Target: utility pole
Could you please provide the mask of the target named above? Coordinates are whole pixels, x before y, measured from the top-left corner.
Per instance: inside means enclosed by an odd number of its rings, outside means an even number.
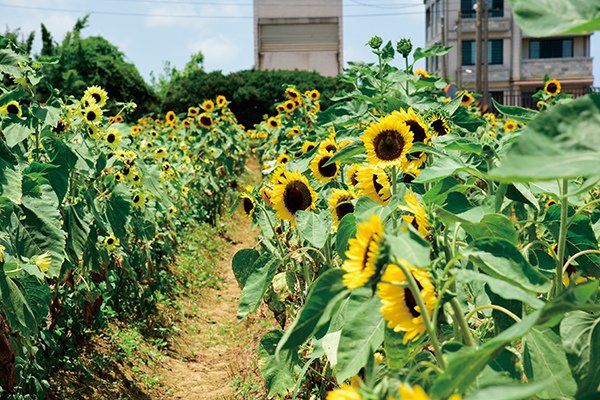
[[[457,85],[460,89],[462,86],[462,72],[463,68],[462,59],[462,17],[459,11],[457,22],[457,41],[456,39],[457,45],[457,74],[456,79]]]
[[[446,46],[446,42],[445,21],[445,17],[442,15],[440,20],[441,24],[441,44],[442,46]],[[446,61],[446,55],[442,55],[441,58],[441,64],[442,62],[441,68],[443,80],[447,78]]]
[[[476,30],[475,53],[475,67],[476,71],[475,82],[475,93],[482,93],[482,28],[482,7],[483,0],[477,0],[475,7],[476,7]]]
[[[482,12],[483,16],[482,19],[483,41],[483,60],[482,83],[482,92],[483,96],[482,107],[483,112],[487,112],[489,105],[488,106],[489,100],[489,83],[488,66],[489,54],[488,35],[489,29],[488,24],[489,0],[482,0],[483,5]]]

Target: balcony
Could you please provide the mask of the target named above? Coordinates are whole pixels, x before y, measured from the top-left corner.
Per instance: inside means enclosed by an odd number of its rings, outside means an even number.
[[[507,32],[511,30],[511,25],[510,18],[506,17],[501,18],[488,18],[488,26],[489,32]],[[462,32],[476,32],[476,19],[461,19],[461,26]]]
[[[510,72],[509,67],[502,64],[497,65],[489,64],[488,67],[488,80],[491,82],[509,82],[510,76]],[[468,83],[475,82],[475,65],[471,66],[462,66],[462,82]],[[472,72],[467,72],[467,70]]]
[[[542,81],[545,74],[548,74],[551,78],[562,79],[593,79],[592,68],[592,58],[586,57],[575,57],[571,58],[556,58],[534,59],[523,59],[521,63],[521,80],[528,81]]]

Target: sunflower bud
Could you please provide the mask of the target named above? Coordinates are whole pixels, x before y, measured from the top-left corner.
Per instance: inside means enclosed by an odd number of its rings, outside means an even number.
[[[40,255],[36,258],[35,262],[39,269],[44,273],[48,271],[51,266],[51,257],[49,253],[48,252],[44,252],[44,253]]]
[[[369,40],[368,45],[374,50],[378,50],[381,46],[383,42],[382,38],[378,36],[374,36]]]
[[[397,42],[397,46],[396,48],[397,52],[401,54],[406,59],[412,50],[412,43],[410,39],[401,39],[401,40]]]

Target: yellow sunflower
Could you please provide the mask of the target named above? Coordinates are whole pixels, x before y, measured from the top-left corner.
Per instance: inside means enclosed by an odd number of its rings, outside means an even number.
[[[104,136],[104,140],[108,146],[109,145],[112,149],[118,147],[120,143],[122,138],[121,134],[118,130],[113,128],[109,128],[106,132]]]
[[[405,161],[407,152],[412,146],[413,138],[408,125],[403,123],[404,122],[393,113],[382,118],[377,122],[371,124],[365,131],[361,138],[363,141],[367,154],[367,158],[373,166],[383,167],[398,165]]]
[[[245,192],[240,195],[244,212],[248,217],[252,217],[256,207],[254,199],[249,193]]]
[[[277,129],[277,128],[281,127],[281,123],[279,119],[275,117],[270,117],[267,122],[268,126],[273,129]]]
[[[378,293],[382,302],[382,306],[380,310],[388,323],[388,327],[397,332],[401,331],[405,332],[402,343],[406,343],[410,340],[414,340],[426,330],[421,313],[414,297],[411,291],[406,285],[406,277],[401,268],[393,264],[389,264],[386,269],[378,286]],[[428,271],[417,269],[404,260],[399,260],[410,272],[416,281],[428,313],[432,312],[436,302],[435,289],[429,278]]]
[[[283,179],[287,176],[288,171],[285,170],[285,167],[281,166],[280,166],[274,170],[271,176],[270,182],[274,185],[277,184],[282,183]]]
[[[333,154],[327,151],[321,150],[315,156],[311,162],[310,167],[312,174],[319,182],[324,183],[329,182],[337,176],[339,172],[339,162],[335,162],[328,165],[324,165],[332,158]]]
[[[548,208],[553,205],[558,204],[556,200],[551,198],[551,199],[548,200],[545,204],[545,208]]]
[[[160,147],[154,151],[153,157],[157,159],[161,159],[166,157],[168,153],[166,149],[164,147]]]
[[[213,101],[211,100],[205,100],[202,104],[202,109],[203,109],[207,112],[211,112],[214,108],[215,106]]]
[[[376,262],[379,255],[379,250],[383,237],[383,228],[381,219],[377,214],[373,214],[369,220],[358,224],[356,237],[348,240],[349,249],[345,252],[346,258],[341,267],[345,272],[342,278],[344,284],[348,289],[352,290],[365,285],[376,274]]]
[[[351,187],[356,187],[358,184],[358,178],[357,176],[358,172],[362,167],[358,164],[353,164],[347,169],[346,174],[346,183]]]
[[[199,109],[195,107],[189,107],[188,110],[188,115],[192,117],[194,117],[198,115],[199,113]]]
[[[337,189],[333,189],[332,196],[328,200],[328,202],[333,219],[334,226],[337,227],[342,218],[346,215],[354,212],[354,206],[352,200],[356,198],[355,193],[351,190]]]
[[[168,209],[168,214],[171,215],[176,215],[178,212],[179,211],[177,207],[175,206],[170,206]]]
[[[270,207],[273,205],[271,199],[272,193],[272,189],[267,186],[262,186],[259,192],[265,204]]]
[[[296,107],[295,103],[292,100],[288,100],[284,102],[283,106],[285,111],[289,113],[293,112],[294,111]]]
[[[201,114],[200,114],[197,120],[198,124],[202,127],[207,129],[211,127],[213,123],[213,120],[211,115],[207,113],[203,113]]]
[[[18,101],[14,100],[12,100],[0,108],[0,115],[6,115],[10,114],[15,115],[20,118],[22,115],[22,110]]]
[[[165,119],[167,124],[173,124],[176,120],[176,115],[174,111],[168,111],[166,114]]]
[[[338,151],[339,147],[335,140],[335,132],[334,132],[326,139],[322,141],[319,145],[319,151],[323,150],[334,153]]]
[[[516,130],[517,129],[517,125],[515,121],[511,119],[509,119],[505,122],[504,127],[504,129],[509,132],[512,132]]]
[[[290,156],[284,152],[277,157],[277,162],[276,160],[277,165],[281,165],[282,166],[286,164],[290,160]]]
[[[304,142],[301,149],[303,153],[307,153],[316,147],[317,144],[316,143],[311,141],[306,141],[308,142]]]
[[[98,86],[92,86],[88,87],[84,93],[84,97],[88,96],[93,99],[94,103],[99,107],[103,107],[106,103],[108,99],[108,95],[106,91],[102,88]]]
[[[400,109],[400,111],[395,111],[393,114],[397,116],[403,122],[407,125],[411,133],[413,134],[412,141],[414,143],[418,142],[425,143],[430,137],[427,126],[421,119],[413,109],[411,106],[407,111]]]
[[[123,117],[120,115],[118,115],[114,117],[114,121],[115,123],[119,123],[123,122]]]
[[[370,166],[366,166],[359,169],[356,175],[357,183],[356,187],[362,193],[381,205],[386,205],[391,197],[391,191],[390,189],[391,185],[389,177],[383,169]]]
[[[146,200],[145,195],[141,192],[137,192],[132,195],[132,204],[134,208],[138,208],[142,207],[145,204]]]
[[[561,91],[561,85],[559,81],[555,79],[554,79],[547,81],[544,87],[544,91],[551,96],[555,96],[559,94]]]
[[[85,109],[83,113],[85,121],[91,124],[96,124],[101,121],[102,115],[102,110],[96,105],[90,105],[89,107]]]
[[[302,210],[309,210],[314,209],[317,195],[311,187],[306,177],[298,172],[286,172],[285,176],[280,179],[280,183],[274,185],[271,199],[278,218],[290,221],[293,226],[296,224],[295,217],[296,212]]]
[[[120,244],[119,240],[113,235],[108,235],[110,236],[105,237],[103,241],[103,243],[106,249],[111,252],[115,250],[117,246],[121,245]]]
[[[291,128],[286,135],[288,137],[295,137],[300,135],[300,128],[296,126],[295,126]]]
[[[414,70],[414,74],[417,75],[418,75],[424,78],[430,78],[430,76],[428,72],[422,69],[417,68],[417,69]]]
[[[441,113],[436,112],[430,115],[428,119],[431,130],[436,136],[444,136],[451,132],[450,131],[448,120],[446,116]]]
[[[216,99],[216,103],[217,107],[222,108],[226,106],[227,105],[227,101],[226,97],[222,95],[218,95]]]
[[[426,393],[419,385],[411,386],[405,383],[402,383],[399,388],[400,400],[429,400],[430,398]]]
[[[319,100],[320,96],[320,92],[318,90],[314,89],[309,92],[309,96],[313,102]]]
[[[328,392],[327,395],[326,400],[361,400],[364,398],[357,389],[349,384],[344,383],[338,388]]]
[[[403,215],[402,219],[413,226],[423,238],[428,238],[429,234],[430,226],[426,212],[422,207],[414,193],[411,191],[404,196],[407,206],[399,205],[398,208],[403,211],[410,213],[410,215]]]
[[[296,90],[290,87],[286,88],[285,92],[288,98],[292,100],[298,99],[300,97],[300,93]]]
[[[461,106],[467,107],[468,108],[474,101],[474,97],[469,93],[465,91],[459,93],[459,96],[461,96]]]

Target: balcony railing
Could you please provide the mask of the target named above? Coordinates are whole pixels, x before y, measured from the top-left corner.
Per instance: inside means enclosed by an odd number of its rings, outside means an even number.
[[[492,9],[488,10],[488,16],[489,18],[493,18],[504,17],[504,10],[502,9]],[[474,10],[468,10],[466,11],[461,11],[461,18],[467,19],[476,18],[476,11]]]

